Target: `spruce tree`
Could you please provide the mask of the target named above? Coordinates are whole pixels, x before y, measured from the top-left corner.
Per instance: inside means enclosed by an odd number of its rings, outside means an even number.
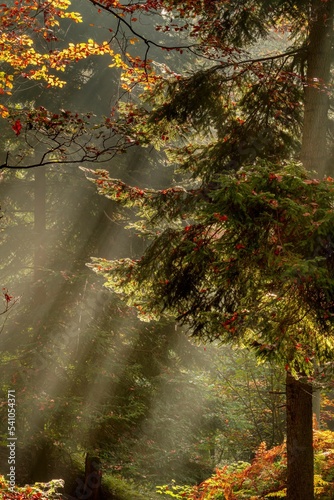
[[[189,326],[191,334],[203,340],[246,344],[264,358],[273,358],[285,366],[287,375],[287,448],[288,458],[287,499],[292,500],[313,500],[312,397],[312,380],[315,376],[314,365],[331,362],[333,350],[332,325],[333,303],[333,178],[322,179],[331,172],[331,83],[330,79],[334,2],[317,0],[293,2],[244,0],[240,2],[146,2],[128,7],[128,11],[158,9],[174,13],[174,25],[157,28],[166,31],[175,29],[185,32],[195,43],[187,48],[195,57],[191,72],[181,74],[171,71],[159,78],[144,107],[123,106],[124,130],[137,141],[163,147],[171,164],[177,167],[180,176],[177,184],[158,191],[131,187],[101,171],[92,174],[100,193],[136,209],[139,219],[137,227],[149,240],[148,247],[140,261],[122,260],[110,262],[95,259],[92,267],[107,278],[106,286],[119,293],[147,319],[166,314]],[[284,32],[288,46],[263,53],[275,30]],[[118,16],[116,2],[94,2]],[[149,48],[149,41],[142,37]]]

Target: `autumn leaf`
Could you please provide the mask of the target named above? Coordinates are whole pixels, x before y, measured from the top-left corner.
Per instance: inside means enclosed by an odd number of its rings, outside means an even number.
[[[22,127],[22,125],[20,121],[21,120],[16,120],[14,124],[12,125],[12,129],[13,129],[16,135],[16,136],[20,135]]]

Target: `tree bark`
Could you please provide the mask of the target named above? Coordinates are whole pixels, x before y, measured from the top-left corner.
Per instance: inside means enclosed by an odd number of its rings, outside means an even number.
[[[301,159],[303,164],[306,169],[316,171],[317,175],[321,178],[326,174],[334,173],[334,166],[329,166],[329,152],[327,135],[329,122],[328,117],[329,104],[328,89],[330,78],[331,56],[333,36],[333,11],[334,1],[312,0],[311,7],[309,25],[309,42],[307,52],[307,72],[305,84],[305,94],[303,132],[302,140]]]
[[[309,17],[309,41],[307,49],[307,72],[305,84],[305,94],[303,131],[302,138],[301,159],[306,169],[316,171],[316,175],[320,178],[331,173],[329,169],[328,126],[329,122],[328,117],[329,106],[328,87],[330,80],[331,55],[332,49],[334,0],[311,0]],[[287,500],[314,500],[314,472],[312,386],[294,379],[288,372],[286,381],[287,415]]]
[[[85,462],[85,473],[84,496],[85,500],[98,500],[102,498],[101,487],[102,471],[100,458],[91,456],[87,452]]]
[[[312,410],[315,429],[320,429],[321,427],[320,417],[321,411],[321,390],[318,388],[313,388],[313,406]]]
[[[45,252],[46,226],[46,172],[44,167],[39,169],[35,169],[34,176],[34,237],[35,241],[34,258],[34,274],[33,278],[35,287],[43,289],[43,275],[44,277],[43,269],[45,265],[45,261],[46,257]]]
[[[287,472],[287,500],[314,500],[314,470],[313,447],[312,403],[312,386],[295,379],[290,373],[287,373],[286,384],[287,424],[287,459],[288,463]]]

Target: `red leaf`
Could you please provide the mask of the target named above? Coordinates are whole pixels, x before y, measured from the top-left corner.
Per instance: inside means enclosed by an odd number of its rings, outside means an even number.
[[[222,215],[219,213],[214,213],[213,216],[217,219],[223,222],[223,221],[227,221],[228,220],[228,216],[226,215]]]
[[[22,127],[20,120],[16,120],[14,124],[13,123],[12,128],[17,136],[20,134]]]

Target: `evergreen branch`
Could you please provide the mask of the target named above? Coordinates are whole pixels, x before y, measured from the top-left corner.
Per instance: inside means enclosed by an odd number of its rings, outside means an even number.
[[[304,49],[294,49],[289,51],[269,56],[270,55],[256,58],[251,58],[243,60],[236,62],[229,62],[224,64],[216,65],[208,69],[206,73],[210,73],[238,65],[242,66],[246,64],[251,64],[249,65],[255,64],[261,62],[273,61],[279,59],[288,58],[304,51]],[[247,69],[241,71],[238,75],[243,74]]]

